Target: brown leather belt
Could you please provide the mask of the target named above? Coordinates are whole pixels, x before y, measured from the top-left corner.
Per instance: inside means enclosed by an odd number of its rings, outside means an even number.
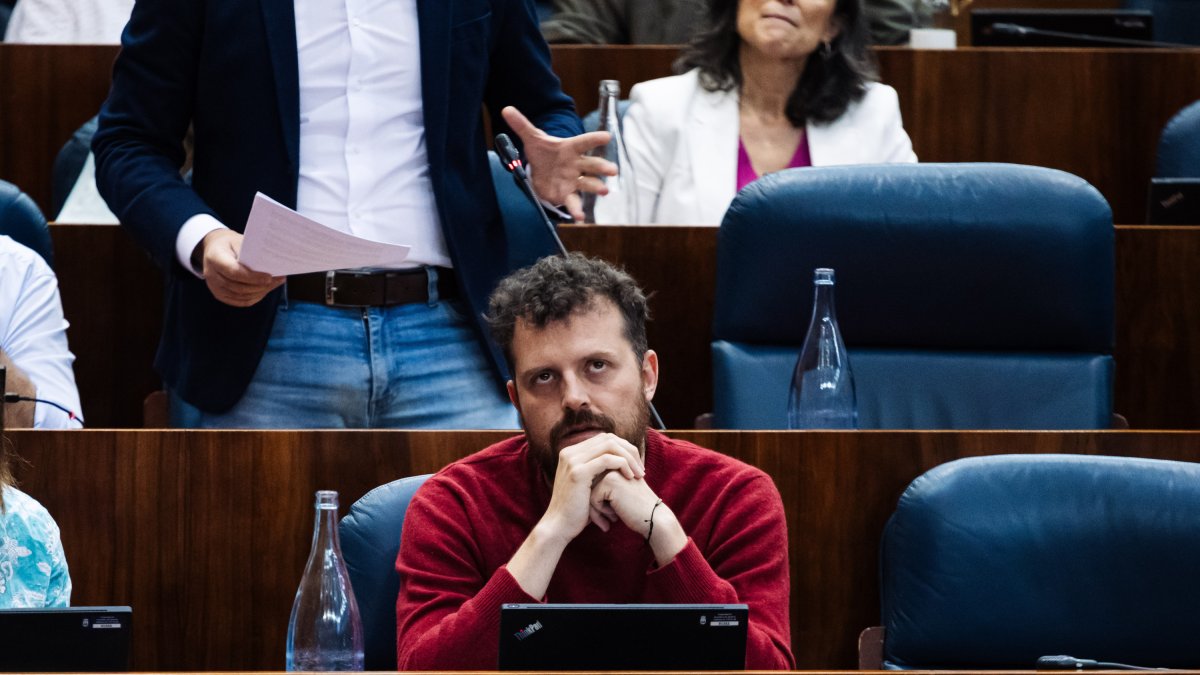
[[[429,274],[426,267],[408,270],[371,272],[335,271],[288,276],[287,293],[289,301],[302,301],[338,307],[380,307],[429,301]],[[459,294],[453,270],[446,268],[428,268],[437,272],[437,299],[456,299]]]

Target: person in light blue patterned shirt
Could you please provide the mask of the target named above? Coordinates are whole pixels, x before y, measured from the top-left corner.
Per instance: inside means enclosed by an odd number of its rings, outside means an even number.
[[[0,447],[0,608],[64,607],[69,605],[72,586],[57,524],[42,505],[29,496],[12,486],[5,451]]]

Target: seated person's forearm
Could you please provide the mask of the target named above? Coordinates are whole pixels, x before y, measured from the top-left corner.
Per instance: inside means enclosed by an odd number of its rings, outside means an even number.
[[[571,539],[555,533],[553,526],[541,521],[533,530],[520,547],[506,566],[509,572],[523,591],[533,598],[544,598],[551,579],[563,552]]]
[[[32,398],[36,396],[36,388],[25,372],[14,363],[4,351],[0,348],[0,365],[4,366],[6,370],[4,393],[12,393],[25,397]],[[4,428],[32,428],[34,424],[35,405],[32,401],[4,404]]]

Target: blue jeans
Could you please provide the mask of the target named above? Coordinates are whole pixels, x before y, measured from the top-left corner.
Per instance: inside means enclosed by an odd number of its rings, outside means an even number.
[[[456,300],[366,308],[342,308],[285,300],[280,306],[264,355],[245,394],[231,410],[216,414],[202,412],[172,395],[172,423],[190,428],[372,428],[517,429],[517,415],[497,381],[484,350],[464,313],[466,305]]]

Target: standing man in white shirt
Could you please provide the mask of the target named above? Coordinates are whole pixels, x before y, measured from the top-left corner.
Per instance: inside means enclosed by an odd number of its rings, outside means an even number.
[[[505,232],[492,189],[480,109],[486,103],[494,130],[512,129],[523,143],[540,197],[579,213],[577,188],[601,190],[600,181],[582,175],[616,172],[606,161],[582,157],[608,135],[582,133],[570,99],[562,93],[530,3],[519,0],[158,0],[135,5],[93,145],[101,193],[120,220],[168,273],[167,316],[157,364],[175,398],[173,412],[194,407],[192,424],[213,427],[515,427],[501,384],[507,379],[501,355],[483,336],[480,315],[495,281],[529,260],[509,260],[515,237],[534,237],[541,254],[552,251],[546,232]],[[340,231],[412,247],[407,268],[392,270],[340,271],[275,279],[239,264],[242,229],[256,190]],[[184,155],[179,143],[192,123],[195,152],[191,186],[177,174]]]

